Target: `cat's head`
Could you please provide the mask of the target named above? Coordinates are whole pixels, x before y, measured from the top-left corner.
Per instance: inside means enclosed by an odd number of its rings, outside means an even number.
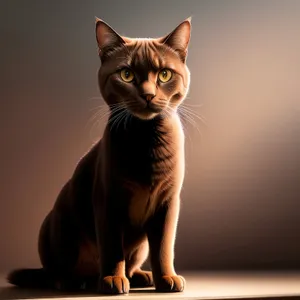
[[[189,89],[190,75],[189,71],[186,65],[187,51],[190,38],[191,28],[191,20],[189,18],[177,26],[171,33],[164,37],[152,39],[130,38],[121,36],[113,30],[110,26],[100,19],[96,19],[96,36],[98,44],[100,58],[102,63],[99,72],[99,86],[103,97],[107,104],[113,108],[120,107],[126,108],[131,114],[141,119],[151,119],[160,114],[166,116],[175,111],[185,97]]]

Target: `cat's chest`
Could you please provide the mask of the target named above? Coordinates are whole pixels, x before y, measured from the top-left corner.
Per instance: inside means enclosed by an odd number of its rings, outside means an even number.
[[[135,225],[141,226],[147,222],[147,221],[164,202],[169,199],[168,197],[170,194],[170,190],[162,188],[164,187],[160,184],[154,184],[152,187],[135,182],[123,182],[122,186],[131,196],[126,199],[126,206],[125,210],[130,224]]]
[[[172,143],[167,141],[167,137],[157,136],[148,134],[148,135],[137,137],[128,135],[123,137],[121,143],[118,148],[117,160],[118,164],[117,167],[122,175],[128,179],[142,184],[148,186],[154,185],[156,181],[162,180],[165,175],[171,172],[174,167],[175,161],[175,153],[172,147]]]
[[[111,158],[113,162],[113,170],[112,172],[124,190],[124,194],[128,195],[126,202],[126,209],[128,212],[128,217],[131,224],[142,224],[154,213],[157,207],[170,198],[172,194],[181,184],[182,180],[182,176],[179,171],[180,167],[180,163],[183,159],[182,142],[174,132],[165,128],[154,128],[141,127],[134,131],[118,135],[113,141],[113,149]]]

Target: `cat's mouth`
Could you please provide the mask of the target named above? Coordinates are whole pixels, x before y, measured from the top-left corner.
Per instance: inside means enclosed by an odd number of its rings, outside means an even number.
[[[140,119],[149,120],[154,118],[163,112],[164,108],[164,107],[159,106],[152,103],[146,103],[142,105],[141,104],[137,105],[133,105],[131,104],[127,105],[127,108],[130,112],[132,114]]]
[[[163,112],[163,108],[154,104],[150,102],[150,103],[148,102],[144,108],[139,111],[139,115],[140,113],[144,119],[151,119],[155,117]]]
[[[147,105],[145,109],[147,110],[145,111],[148,111],[152,113],[161,113],[163,109],[162,108],[149,105]]]
[[[148,120],[152,119],[156,117],[161,113],[162,113],[163,109],[162,108],[154,107],[149,106],[142,109],[134,110],[130,110],[133,115],[139,118],[144,120]]]

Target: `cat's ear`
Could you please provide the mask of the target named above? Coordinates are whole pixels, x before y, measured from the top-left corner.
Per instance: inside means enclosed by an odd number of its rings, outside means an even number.
[[[160,38],[159,37],[159,42],[169,46],[170,47],[178,53],[182,61],[185,62],[187,55],[188,49],[188,45],[190,40],[191,30],[191,17],[190,17],[177,26],[171,33],[164,37]]]
[[[100,58],[104,58],[103,57],[108,50],[114,49],[114,48],[122,45],[125,44],[125,40],[115,31],[106,23],[102,20],[96,17],[96,37],[98,45],[99,53]]]

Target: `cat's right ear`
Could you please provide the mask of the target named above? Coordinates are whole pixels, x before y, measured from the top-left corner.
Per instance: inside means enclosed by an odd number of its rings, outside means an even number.
[[[120,35],[116,32],[106,23],[102,20],[96,17],[96,37],[98,45],[99,55],[101,59],[102,59],[107,52],[117,47],[125,44],[125,42]]]

